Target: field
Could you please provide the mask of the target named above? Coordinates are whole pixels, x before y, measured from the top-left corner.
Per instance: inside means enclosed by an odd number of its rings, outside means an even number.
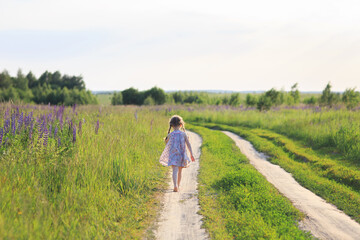
[[[169,116],[176,114],[183,116],[188,128],[202,136],[203,142],[199,180],[199,199],[205,227],[213,239],[246,239],[257,238],[280,239],[307,239],[312,237],[297,227],[297,222],[304,216],[256,171],[228,137],[216,130],[221,129],[231,131],[251,141],[257,150],[269,154],[271,162],[276,163],[292,174],[299,183],[338,207],[355,220],[360,223],[360,111],[352,111],[314,107],[282,108],[261,112],[240,107],[234,108],[223,106],[158,106],[146,107],[124,106],[100,106],[61,107],[42,105],[19,105],[1,104],[0,109],[0,237],[5,238],[25,239],[29,238],[60,239],[78,238],[117,239],[141,238],[148,234],[147,226],[156,220],[161,198],[161,189],[165,187],[168,169],[160,166],[158,159],[164,147],[163,139],[167,134]]]
[[[0,198],[1,207],[0,218],[0,234],[3,238],[20,239],[36,238],[51,239],[102,238],[138,238],[142,233],[146,225],[156,214],[156,191],[163,183],[162,179],[166,170],[158,165],[158,157],[163,147],[164,127],[167,123],[167,117],[155,111],[134,107],[110,108],[102,109],[98,107],[58,108],[47,106],[21,106],[1,105],[1,127],[10,119],[10,131],[2,128],[1,133]]]

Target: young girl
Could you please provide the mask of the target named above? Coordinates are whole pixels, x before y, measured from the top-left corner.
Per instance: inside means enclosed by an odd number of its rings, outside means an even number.
[[[169,124],[169,128],[167,137],[165,139],[166,145],[164,150],[159,160],[162,165],[167,166],[172,166],[173,172],[172,177],[173,175],[174,191],[176,193],[179,189],[181,179],[182,169],[188,167],[190,163],[189,159],[186,152],[186,145],[190,152],[192,161],[195,161],[190,143],[188,138],[185,132],[185,124],[182,118],[177,115],[171,117]],[[173,132],[170,133],[171,128],[174,128]],[[181,132],[180,128],[183,130]]]

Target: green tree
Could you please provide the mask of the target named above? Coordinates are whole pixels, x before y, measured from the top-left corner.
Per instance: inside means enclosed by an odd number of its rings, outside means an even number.
[[[146,91],[145,90],[144,96],[145,100],[149,95],[154,100],[155,104],[160,105],[165,103],[166,99],[166,95],[163,89],[157,88],[158,87],[154,87],[150,89]]]
[[[114,92],[114,93],[111,99],[111,104],[114,105],[119,105],[123,104],[123,100],[122,93],[120,92]]]
[[[232,106],[236,106],[240,105],[240,94],[238,93],[233,93],[232,95],[231,93],[229,104]]]
[[[181,92],[179,91],[172,94],[172,95],[175,102],[176,103],[180,103],[180,104],[184,103],[184,94]]]
[[[265,111],[270,109],[273,104],[273,101],[271,97],[265,94],[262,94],[259,98],[257,104],[257,109],[260,111]]]
[[[323,91],[321,96],[319,100],[320,104],[322,105],[331,107],[338,102],[340,98],[338,94],[331,92],[331,90],[332,86],[331,86],[330,82],[329,82]]]
[[[138,89],[133,88],[129,88],[122,91],[123,103],[126,105],[134,104],[135,105],[142,105],[144,100],[144,95],[137,90]]]
[[[355,88],[349,88],[351,89],[346,89],[342,96],[342,100],[349,110],[359,105],[360,101],[360,93],[355,91]]]
[[[273,106],[279,105],[283,103],[283,98],[282,93],[273,88],[267,91],[259,97],[257,104],[257,109],[261,111],[266,110],[268,110]]]
[[[293,102],[293,103],[298,104],[300,101],[300,93],[298,89],[298,83],[296,83],[291,87],[291,90],[290,94],[292,98]]]
[[[64,87],[61,74],[59,71],[57,71],[53,73],[51,78],[49,82],[50,85],[52,89],[64,88],[62,87]]]
[[[313,105],[317,103],[317,101],[318,101],[316,97],[312,96],[310,97],[303,100],[305,101],[302,101],[306,104],[310,104]]]
[[[144,101],[144,105],[155,105],[155,100],[149,95]]]
[[[30,71],[26,76],[26,77],[28,81],[28,87],[31,89],[38,86],[39,84],[38,80],[37,79],[34,74]]]
[[[4,71],[0,73],[0,88],[5,89],[9,88],[12,84],[10,75],[9,74],[5,69]]]
[[[257,97],[254,95],[249,93],[246,95],[245,104],[248,106],[256,106],[258,101]]]
[[[24,75],[21,70],[20,68],[17,73],[17,77],[15,77],[12,79],[13,83],[14,84],[12,84],[14,88],[20,89],[24,91],[27,91],[28,89],[28,80]]]
[[[6,101],[10,101],[17,102],[15,101],[19,100],[19,96],[17,91],[16,90],[16,89],[11,86],[8,88],[3,90],[3,100]]]
[[[50,84],[52,76],[52,74],[50,72],[46,71],[39,77],[38,82],[39,80],[39,85],[44,86],[46,84]]]

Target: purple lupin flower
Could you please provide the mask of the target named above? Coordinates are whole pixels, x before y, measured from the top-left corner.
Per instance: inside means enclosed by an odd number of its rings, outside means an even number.
[[[0,146],[2,144],[3,136],[3,132],[4,132],[2,128],[1,127],[0,134]]]
[[[58,141],[58,147],[62,146],[61,145],[61,138],[59,136]]]
[[[20,131],[22,127],[23,123],[23,113],[22,111],[20,117],[19,115],[18,124],[18,131]]]
[[[33,132],[34,124],[34,122],[30,122],[30,124],[29,128],[30,132]]]
[[[55,126],[54,133],[54,138],[56,138],[58,132],[58,128],[56,127]]]
[[[74,124],[73,129],[73,143],[77,142],[76,141],[76,127]]]
[[[95,129],[95,133],[98,134],[99,126],[99,120],[98,118]]]
[[[134,115],[134,116],[137,122],[138,119],[137,110]]]
[[[9,132],[10,122],[10,120],[8,119],[5,120],[4,128],[4,132],[7,133]]]
[[[49,137],[51,137],[52,133],[52,124],[50,122],[49,129]]]
[[[15,135],[16,129],[16,118],[15,114],[12,114],[11,119],[11,125],[12,135]]]
[[[43,136],[43,135],[46,125],[45,118],[43,121],[39,126],[39,131],[40,135],[39,133],[39,138],[42,138]]]
[[[43,146],[46,147],[47,147],[48,142],[48,138],[49,134],[47,127],[45,127],[43,137]]]

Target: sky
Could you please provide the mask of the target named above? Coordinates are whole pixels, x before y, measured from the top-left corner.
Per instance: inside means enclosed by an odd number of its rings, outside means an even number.
[[[82,75],[88,89],[96,91],[107,90],[121,90],[131,87],[143,90],[156,86],[168,90],[211,90],[260,91],[272,88],[289,90],[293,84],[298,83],[300,91],[322,91],[330,81],[334,91],[343,91],[348,88],[360,88],[360,0],[305,0],[299,1],[277,0],[254,0],[250,1],[236,0],[184,0],[180,1],[138,0],[125,1],[121,0],[0,0],[0,71],[5,69],[15,76],[19,68],[25,73],[31,71],[38,77],[45,71],[59,71],[64,74],[73,75]]]

